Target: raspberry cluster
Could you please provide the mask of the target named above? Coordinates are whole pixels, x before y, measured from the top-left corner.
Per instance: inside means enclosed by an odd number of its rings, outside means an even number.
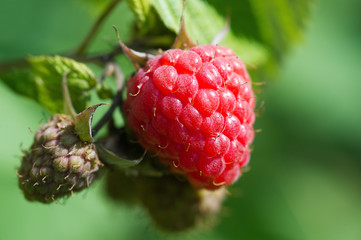
[[[149,60],[145,68],[141,68],[127,83],[127,97],[124,106],[129,126],[139,140],[140,144],[152,154],[158,156],[159,161],[168,166],[171,172],[186,176],[192,185],[199,188],[216,189],[224,185],[228,185],[237,180],[241,173],[241,168],[249,163],[250,153],[249,147],[253,140],[254,135],[253,124],[255,120],[254,108],[255,104],[255,97],[251,87],[251,81],[248,73],[243,63],[230,48],[212,45],[195,46],[189,50],[173,49],[169,50]]]

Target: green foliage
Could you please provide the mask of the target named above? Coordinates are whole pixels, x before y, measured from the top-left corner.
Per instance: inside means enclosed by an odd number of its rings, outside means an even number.
[[[305,21],[308,16],[312,0],[279,0],[269,1],[249,0],[251,6],[259,27],[259,33],[262,37],[262,42],[273,50],[271,51],[277,59],[280,60],[284,52],[289,49],[292,43],[300,39],[305,23]]]
[[[187,2],[185,14],[186,27],[192,39],[199,44],[209,44],[221,29],[225,26],[226,22],[225,18],[222,16],[210,5],[201,0],[193,0]],[[226,38],[221,44],[231,47],[245,62],[256,65],[261,65],[265,63],[268,55],[267,51],[263,46],[252,40],[250,40],[244,37],[237,37],[231,29]],[[153,0],[151,3],[159,15],[166,27],[175,32],[178,32],[180,24],[180,19],[182,11],[182,0],[172,1]]]
[[[90,14],[96,16],[107,6],[114,0],[76,0],[82,3],[84,5],[86,5],[86,7]]]
[[[81,141],[91,143],[94,141],[92,134],[92,125],[93,115],[95,111],[99,106],[104,105],[106,105],[103,103],[99,103],[101,104],[94,105],[86,109],[77,115],[76,115],[74,119],[75,124],[75,131],[81,140]]]
[[[142,25],[145,23],[149,16],[150,12],[150,1],[148,0],[127,0],[127,2],[130,8],[134,13],[136,17],[137,21],[137,24]]]
[[[306,19],[309,14],[310,7],[312,0],[280,0],[270,1],[248,0],[241,1],[237,0],[224,1],[222,0],[210,0],[206,2],[202,0],[193,0],[187,1],[185,14],[186,24],[191,37],[194,41],[200,44],[208,44],[224,26],[226,21],[225,16],[227,12],[230,12],[231,22],[231,29],[222,44],[231,48],[236,52],[239,57],[249,64],[259,66],[268,65],[266,66],[274,72],[276,63],[280,61],[292,44],[301,38]],[[182,0],[171,1],[157,0],[152,0],[151,4],[159,16],[165,26],[170,30],[176,33],[179,29],[179,22],[182,10]],[[138,12],[135,8],[133,11]]]
[[[269,84],[262,92],[266,107],[266,113],[256,120],[256,128],[264,130],[256,136],[250,165],[251,171],[243,175],[238,183],[231,188],[219,226],[206,231],[191,233],[187,235],[173,236],[156,232],[139,209],[112,204],[104,196],[104,186],[100,182],[84,194],[76,195],[64,204],[57,204],[47,207],[25,201],[16,185],[14,168],[19,162],[19,140],[25,147],[31,144],[34,135],[27,129],[37,130],[40,119],[44,118],[42,109],[32,102],[17,96],[0,83],[3,116],[2,121],[1,149],[0,176],[0,191],[2,198],[0,209],[2,215],[0,239],[44,239],[64,240],[64,228],[72,239],[184,239],[204,240],[237,239],[257,240],[262,239],[361,239],[360,225],[361,219],[361,165],[360,160],[361,124],[361,114],[359,110],[361,83],[359,79],[360,73],[361,51],[359,27],[360,0],[335,1],[318,0],[313,16],[312,28],[308,30],[307,42],[295,50],[283,65],[277,81]],[[27,54],[47,54],[75,48],[100,13],[102,8],[94,7],[94,13],[89,15],[85,4],[80,6],[79,2],[100,2],[104,8],[111,0],[104,0],[52,1],[38,0],[30,1],[0,1],[0,9],[6,9],[0,16],[1,24],[0,53],[2,60],[20,58]],[[255,14],[255,2],[263,3],[268,6],[274,4],[279,0],[206,0],[208,4],[223,18],[229,8],[233,35],[254,41],[269,50],[268,57],[272,57],[274,52],[261,30],[267,25],[271,28],[270,22],[261,20],[261,13]],[[104,41],[104,35],[113,45],[116,41],[110,24],[116,24],[123,32],[122,39],[132,40],[130,32],[132,20],[126,21],[120,18],[132,14],[124,2],[103,26],[109,32],[101,32],[90,50],[99,53],[112,47]],[[1,75],[2,79],[8,85],[24,85],[16,88],[21,94],[36,99],[37,91],[34,77],[29,69],[19,70]],[[308,11],[308,0],[289,0],[289,7],[303,6],[294,19],[301,24]],[[118,60],[126,76],[134,69],[122,54]],[[285,45],[278,48],[282,56],[296,39],[289,39],[282,33]],[[285,19],[277,11],[266,13],[281,19]],[[78,24],[71,25],[65,16],[77,16],[71,20]],[[187,25],[191,21],[188,11],[186,17]],[[123,186],[130,193],[134,189]],[[303,30],[297,27],[299,35]]]
[[[108,164],[110,164],[121,168],[125,168],[132,167],[137,165],[143,160],[144,156],[144,155],[141,156],[135,159],[129,159],[125,157],[123,157],[111,151],[106,148],[101,144],[96,144],[97,150],[98,153],[100,158]]]
[[[12,89],[16,92],[35,100],[45,107],[51,112],[58,113],[63,113],[63,101],[61,84],[63,74],[68,73],[67,81],[72,101],[74,106],[77,111],[83,110],[86,106],[90,96],[89,92],[97,83],[95,76],[89,68],[84,64],[80,63],[68,58],[57,56],[32,56],[27,58],[27,60],[30,66],[30,69],[20,70],[16,70],[12,72],[4,74],[1,77],[2,81],[8,85]]]
[[[103,82],[96,84],[96,90],[97,94],[100,99],[110,99],[114,97],[114,93],[111,87],[104,82]]]
[[[24,96],[34,99],[37,99],[38,93],[37,84],[36,79],[30,69],[14,69],[14,70],[0,74],[0,80],[2,81],[13,90],[17,93]]]

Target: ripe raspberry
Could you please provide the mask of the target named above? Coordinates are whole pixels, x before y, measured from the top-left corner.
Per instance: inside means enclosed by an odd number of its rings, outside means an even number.
[[[253,126],[255,115],[253,110],[255,105],[255,97],[251,87],[251,81],[243,62],[237,58],[231,49],[224,47],[212,45],[194,47],[188,50],[174,49],[169,50],[149,60],[145,68],[141,68],[127,83],[127,97],[124,106],[129,126],[138,138],[142,146],[152,154],[157,155],[160,161],[169,167],[170,171],[184,175],[195,187],[213,189],[233,183],[241,175],[241,170],[249,161],[249,147],[253,140],[254,133]]]
[[[60,197],[66,196],[79,191],[89,186],[99,174],[102,164],[99,160],[96,152],[94,144],[82,142],[75,133],[73,118],[70,116],[62,114],[55,115],[37,131],[31,149],[26,151],[20,167],[18,171],[19,185],[23,191],[26,198],[31,201],[39,201],[45,203],[49,203]]]

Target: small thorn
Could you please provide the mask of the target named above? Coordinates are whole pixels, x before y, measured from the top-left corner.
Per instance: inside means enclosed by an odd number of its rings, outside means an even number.
[[[266,84],[266,82],[264,81],[260,82],[252,82],[252,85],[259,86],[265,86]]]
[[[33,163],[32,168],[34,168],[36,164],[39,160],[37,160]]]
[[[242,86],[248,83],[248,81],[246,81],[240,84],[242,85],[239,86]]]
[[[35,187],[39,185],[38,181],[37,183],[36,181],[33,185],[33,187]]]
[[[58,148],[58,146],[54,146],[46,147],[46,146],[42,144],[42,147],[46,149],[54,149]]]
[[[167,142],[166,146],[162,147],[164,146],[158,145],[158,147],[162,149],[166,149],[169,145],[169,142]]]
[[[35,147],[37,148],[33,148],[29,150],[27,150],[25,151],[32,152],[42,149],[39,147]]]
[[[224,163],[227,165],[228,164],[232,164],[236,162],[236,160],[235,160],[231,162],[226,163],[228,162]]]
[[[209,157],[206,158],[210,159],[213,158],[219,155],[220,153],[219,152],[217,153],[213,156]]]
[[[251,68],[255,70],[258,68],[256,65],[249,63],[245,62],[245,66],[246,65]]]
[[[129,92],[129,96],[135,97],[135,96],[139,95],[139,94],[141,90],[141,86],[137,86],[138,90],[137,93],[134,94],[130,93]]]
[[[214,179],[213,181],[213,185],[217,186],[221,186],[225,184],[226,182],[225,181],[220,183],[216,183]]]
[[[59,185],[56,190],[59,191],[60,189],[63,185],[64,184],[59,184]]]
[[[69,191],[72,191],[76,184],[73,184],[69,189]]]
[[[190,143],[188,143],[186,150],[186,152],[188,152],[190,147]]]
[[[21,178],[25,177],[19,173],[18,170],[19,169],[14,170],[16,171],[16,175],[20,178]]]
[[[178,164],[177,165],[173,159],[172,163],[175,168],[178,168],[180,166],[180,162],[178,158],[177,160]]]
[[[220,133],[223,133],[226,127],[225,123]],[[230,117],[231,117],[231,116],[230,115]]]
[[[55,198],[54,193],[51,197],[51,198],[53,201],[54,202],[57,204],[59,203]]]
[[[44,176],[42,179],[42,182],[45,183],[45,181],[47,177],[48,176]]]
[[[180,122],[178,118],[176,118],[176,121],[182,126],[180,127],[184,127],[184,125]]]
[[[214,134],[208,134],[212,137],[216,137],[217,139],[220,135],[220,133],[216,133]]]
[[[262,129],[258,129],[254,130],[255,133],[259,133],[262,132]]]

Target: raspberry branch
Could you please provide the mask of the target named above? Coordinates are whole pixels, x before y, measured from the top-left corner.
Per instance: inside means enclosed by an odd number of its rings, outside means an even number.
[[[120,68],[116,63],[111,63],[108,65],[115,77],[116,81],[117,88],[117,92],[113,99],[112,103],[109,109],[99,121],[92,130],[92,133],[94,137],[97,133],[104,125],[106,123],[112,118],[112,115],[114,111],[118,106],[122,106],[123,105],[122,100],[123,102],[122,95],[122,91],[124,87],[124,77]],[[105,75],[104,73],[103,76]]]
[[[93,26],[84,40],[76,51],[74,55],[75,56],[82,56],[86,51],[89,46],[93,40],[104,21],[107,17],[117,5],[117,4],[121,2],[121,0],[114,0],[114,1],[109,4],[109,5],[99,17]]]

